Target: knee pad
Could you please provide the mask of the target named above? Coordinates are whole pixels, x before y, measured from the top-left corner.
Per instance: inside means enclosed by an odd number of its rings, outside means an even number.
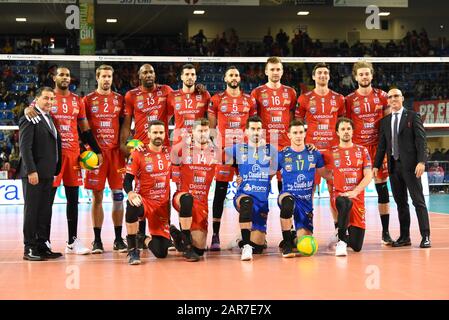
[[[387,184],[386,182],[382,182],[384,183],[375,184],[376,189],[378,196],[378,203],[382,204],[389,203],[389,194]]]
[[[192,195],[188,193],[184,194],[180,197],[180,209],[179,216],[185,218],[192,217],[193,200],[194,200]]]
[[[168,254],[168,249],[169,243],[168,239],[165,238],[160,236],[153,236],[151,241],[149,242],[148,247],[149,249],[153,254],[156,258],[166,258]]]
[[[112,196],[113,200],[112,209],[114,211],[123,210],[123,202],[124,196],[122,191],[120,190],[112,190]]]
[[[292,196],[288,195],[289,196],[286,196],[282,199],[281,204],[280,217],[284,219],[289,219],[293,216],[294,204],[294,199]]]
[[[349,213],[351,209],[353,204],[351,200],[347,197],[340,196],[338,197],[337,197],[335,202],[336,204],[337,211],[340,213],[340,212],[345,213]]]
[[[200,256],[203,256],[205,251],[205,249],[201,249],[197,248],[194,246],[192,246],[194,252]]]
[[[239,218],[239,222],[242,223],[252,222],[253,203],[253,199],[249,196],[245,196],[241,198],[240,203],[240,207],[239,214],[240,212]]]
[[[138,221],[139,217],[142,217],[144,214],[144,210],[143,206],[138,207],[134,206],[132,206],[127,200],[127,205],[125,219],[126,223],[133,223]]]

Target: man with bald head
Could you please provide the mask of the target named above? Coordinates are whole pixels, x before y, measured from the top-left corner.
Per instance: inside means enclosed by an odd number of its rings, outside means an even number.
[[[150,122],[158,120],[165,124],[165,135],[164,142],[166,146],[169,146],[168,127],[168,122],[172,115],[169,113],[167,105],[167,97],[173,90],[167,85],[161,85],[156,83],[156,75],[153,66],[149,64],[142,64],[138,72],[140,86],[127,92],[125,96],[125,114],[122,126],[120,132],[120,148],[123,154],[128,157],[131,150],[127,148],[126,144],[131,132],[131,124],[133,117],[135,122],[135,131],[133,138],[141,141],[146,145],[150,142],[148,136],[148,127]],[[139,225],[138,244],[140,250],[145,247],[144,243],[145,231],[145,223],[143,219]]]
[[[420,115],[414,111],[403,108],[404,97],[399,89],[391,89],[388,93],[388,102],[391,109],[391,113],[382,119],[380,126],[379,143],[373,167],[374,177],[378,174],[379,169],[382,165],[382,160],[387,153],[388,167],[393,195],[398,208],[398,212],[400,224],[400,236],[397,241],[393,242],[393,247],[411,246],[410,233],[410,214],[408,202],[407,189],[412,199],[418,219],[420,231],[422,238],[420,245],[421,248],[431,248],[429,217],[424,198],[421,180],[421,176],[424,172],[426,159],[426,151],[427,147],[425,130]]]

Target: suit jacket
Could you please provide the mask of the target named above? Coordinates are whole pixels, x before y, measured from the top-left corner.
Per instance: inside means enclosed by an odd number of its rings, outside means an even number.
[[[426,134],[420,115],[412,110],[408,110],[404,108],[401,118],[398,131],[399,158],[404,167],[409,170],[414,171],[418,162],[426,162],[427,158],[426,149],[427,149]],[[390,114],[382,118],[380,125],[379,143],[373,167],[380,168],[386,152],[388,161],[388,169],[390,173],[392,167],[391,163],[392,149],[392,139],[391,122],[394,115]]]
[[[60,173],[62,156],[61,153],[61,139],[59,133],[55,136],[54,132],[49,126],[44,118],[44,116],[38,112],[41,119],[40,123],[34,124],[28,121],[23,115],[19,121],[19,148],[21,156],[19,162],[19,176],[23,178],[27,177],[29,173],[36,172],[38,173],[39,178],[52,178]]]

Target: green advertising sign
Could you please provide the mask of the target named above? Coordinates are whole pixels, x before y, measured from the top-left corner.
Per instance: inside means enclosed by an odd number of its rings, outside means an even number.
[[[94,0],[80,0],[79,4],[80,10],[80,55],[95,55],[95,32],[94,9]]]

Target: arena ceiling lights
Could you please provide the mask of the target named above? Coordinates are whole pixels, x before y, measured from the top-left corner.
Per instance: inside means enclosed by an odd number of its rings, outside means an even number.
[[[310,12],[308,11],[299,11],[297,14],[297,15],[302,16],[306,16],[310,14]]]
[[[27,20],[27,18],[22,17],[18,17],[14,19],[17,21],[15,22],[26,22]]]
[[[197,15],[201,15],[205,14],[205,10],[194,10],[193,14]]]
[[[389,16],[390,14],[390,12],[381,12],[380,11],[379,16]]]
[[[117,23],[118,20],[114,18],[107,18],[106,21],[108,23]]]

